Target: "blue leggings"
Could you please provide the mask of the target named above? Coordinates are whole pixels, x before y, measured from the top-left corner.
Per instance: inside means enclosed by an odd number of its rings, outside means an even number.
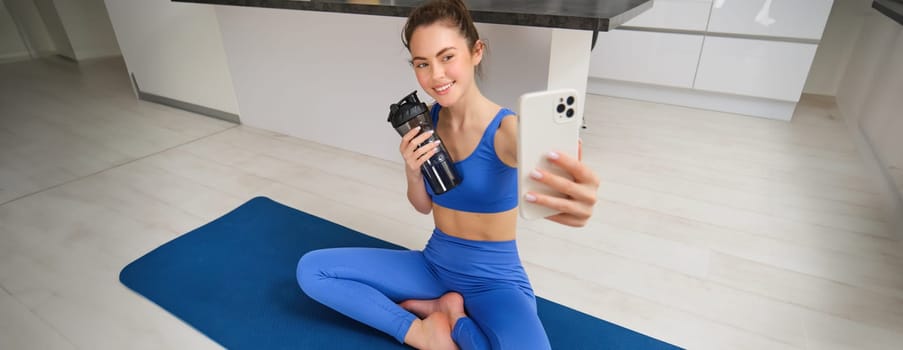
[[[517,253],[515,241],[492,242],[467,240],[451,236],[435,229],[424,251],[413,251],[367,248],[338,248],[313,251],[304,255],[298,264],[297,277],[303,291],[313,299],[350,317],[387,333],[403,343],[405,335],[416,316],[396,304],[411,299],[435,299],[452,290],[463,295],[466,317],[460,318],[452,328],[452,338],[461,349],[550,349],[549,341],[537,314],[535,297]]]

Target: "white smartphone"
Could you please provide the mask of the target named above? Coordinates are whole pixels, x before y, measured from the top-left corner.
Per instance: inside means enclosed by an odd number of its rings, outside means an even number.
[[[538,193],[563,198],[567,196],[529,177],[531,171],[538,168],[566,178],[573,179],[571,175],[548,161],[547,154],[552,151],[562,152],[576,158],[578,150],[579,134],[583,113],[578,113],[579,104],[577,99],[581,98],[574,89],[558,89],[528,93],[521,96],[518,103],[518,186],[520,215],[527,220],[550,216],[558,213],[553,209],[526,201],[523,196],[528,192]]]

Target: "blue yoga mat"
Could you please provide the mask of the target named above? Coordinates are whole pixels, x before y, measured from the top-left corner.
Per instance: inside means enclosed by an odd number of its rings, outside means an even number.
[[[401,249],[405,248],[363,234],[331,222],[286,206],[264,197],[256,197],[222,217],[165,244],[126,266],[120,274],[120,282],[178,317],[226,348],[239,349],[406,349],[387,335],[372,329],[323,306],[304,295],[295,279],[296,263],[305,252],[321,248],[350,246]],[[554,349],[675,349],[679,348],[538,297],[538,310]]]

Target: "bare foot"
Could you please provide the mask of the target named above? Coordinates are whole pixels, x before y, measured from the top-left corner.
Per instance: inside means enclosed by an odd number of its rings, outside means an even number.
[[[448,315],[441,312],[436,312],[422,320],[416,319],[405,337],[405,343],[406,343],[418,349],[439,350],[458,350],[457,346],[451,337],[451,326],[448,322]]]
[[[439,311],[448,315],[450,324],[453,329],[458,319],[462,317],[467,317],[464,308],[464,299],[458,292],[449,292],[438,299]]]
[[[422,319],[426,317],[434,312],[438,309],[438,303],[439,299],[423,300],[419,300],[411,299],[398,303],[402,308],[415,314],[418,318]]]
[[[426,349],[435,350],[458,350],[457,346],[451,337],[451,325],[448,320],[448,315],[441,312],[437,312],[432,314],[423,320],[423,328],[424,332],[428,337],[427,345]]]
[[[437,312],[448,314],[451,325],[453,326],[458,318],[465,316],[463,298],[458,292],[450,292],[437,299],[427,300],[407,300],[399,304],[403,308],[413,313],[422,319],[431,315]]]

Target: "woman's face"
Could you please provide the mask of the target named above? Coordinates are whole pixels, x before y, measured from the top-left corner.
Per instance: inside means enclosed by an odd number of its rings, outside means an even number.
[[[478,49],[473,53],[469,50],[466,38],[460,34],[456,28],[439,23],[434,23],[430,25],[418,27],[412,34],[409,44],[414,72],[421,87],[443,107],[453,106],[469,89],[473,85],[475,66],[480,62],[482,55],[481,43],[477,44]]]

